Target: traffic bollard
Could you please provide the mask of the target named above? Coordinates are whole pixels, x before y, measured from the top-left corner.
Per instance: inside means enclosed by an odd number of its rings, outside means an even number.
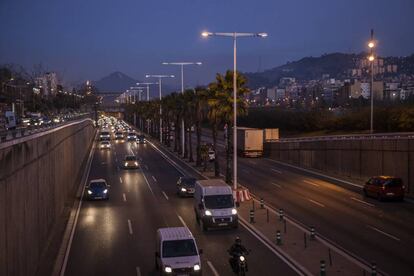
[[[260,198],[260,208],[263,209],[264,209],[264,199],[262,198]]]
[[[284,211],[281,207],[279,210],[279,220],[282,221],[283,221],[284,217]]]
[[[307,246],[307,241],[306,232],[304,232],[304,247],[306,250]]]
[[[325,262],[326,261],[322,260],[320,262],[320,276],[325,276],[326,274],[326,267]]]
[[[315,229],[312,225],[310,232],[310,240],[315,240]]]
[[[250,211],[250,217],[249,215],[250,219],[250,223],[254,223],[254,211],[252,208]]]
[[[277,230],[276,237],[276,244],[278,245],[282,245],[281,234],[279,230]]]
[[[377,269],[376,264],[374,261],[371,265],[371,274],[372,276],[376,276],[377,274]]]
[[[331,250],[329,247],[328,249],[329,263],[331,267],[332,265],[333,261],[332,263],[332,257]]]
[[[286,234],[287,233],[287,229],[286,220],[282,221],[284,222],[284,233]]]

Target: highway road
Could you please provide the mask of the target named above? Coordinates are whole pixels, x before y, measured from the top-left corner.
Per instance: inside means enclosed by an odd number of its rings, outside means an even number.
[[[126,142],[114,144],[111,150],[95,150],[88,179],[105,178],[111,186],[109,201],[83,201],[70,250],[65,275],[155,275],[154,260],[156,230],[161,227],[187,225],[195,237],[199,247],[203,249],[202,262],[203,275],[232,275],[228,262],[227,250],[233,242],[236,236],[241,237],[244,245],[253,251],[248,255],[249,275],[297,275],[294,271],[274,254],[252,234],[240,225],[238,230],[222,230],[203,233],[195,222],[193,207],[193,198],[178,198],[175,194],[175,183],[181,173],[174,167],[156,150],[150,144],[142,145]],[[120,168],[125,154],[135,153],[140,159],[140,170],[124,170]]]
[[[369,262],[376,262],[379,268],[391,275],[413,275],[414,269],[414,257],[412,253],[414,246],[414,204],[407,202],[380,202],[374,199],[363,197],[360,189],[323,178],[305,172],[279,163],[267,158],[238,158],[238,165],[239,183],[245,186],[258,197],[263,197],[272,207],[284,209],[287,215],[310,227],[314,226],[317,232],[347,250]],[[219,144],[219,156],[221,172],[225,174],[225,149],[222,135]],[[203,136],[203,141],[212,142],[208,133]]]

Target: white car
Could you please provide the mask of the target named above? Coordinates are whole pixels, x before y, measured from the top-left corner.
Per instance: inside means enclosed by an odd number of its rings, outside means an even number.
[[[100,142],[100,146],[99,144],[100,149],[110,149],[111,147],[111,145],[109,141],[104,141]]]

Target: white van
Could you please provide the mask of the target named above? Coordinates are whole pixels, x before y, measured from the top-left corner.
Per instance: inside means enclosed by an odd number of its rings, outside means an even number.
[[[238,228],[238,218],[236,206],[234,201],[231,187],[222,180],[218,179],[212,179],[210,180],[198,180],[195,185],[194,202],[194,208],[196,219],[204,231],[205,231],[212,227],[225,227]]]
[[[157,232],[157,242],[155,256],[155,261],[156,269],[161,271],[161,275],[202,275],[200,255],[202,253],[202,249],[198,250],[194,237],[187,227],[170,227],[168,228],[160,228]]]

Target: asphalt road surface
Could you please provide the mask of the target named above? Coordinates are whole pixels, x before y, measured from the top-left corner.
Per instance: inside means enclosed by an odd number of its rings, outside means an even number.
[[[247,257],[250,275],[297,275],[292,269],[275,255],[253,235],[240,225],[237,230],[220,230],[203,233],[195,221],[192,198],[178,198],[175,193],[175,183],[181,173],[175,168],[150,145],[138,145],[134,143],[114,143],[111,150],[95,150],[88,180],[104,177],[110,185],[110,199],[106,201],[83,201],[70,252],[65,275],[138,275],[156,275],[154,260],[156,229],[163,227],[168,227],[187,225],[195,237],[199,248],[203,248],[202,263],[203,275],[232,275],[228,262],[227,250],[233,242],[236,236],[241,237],[244,245],[253,251]],[[122,170],[122,161],[125,155],[134,152],[140,159],[140,168],[136,170]]]
[[[238,182],[246,187],[257,196],[262,197],[275,208],[283,208],[286,214],[308,226],[314,226],[316,231],[347,250],[369,262],[376,262],[380,269],[391,275],[414,275],[414,256],[412,252],[414,245],[414,204],[410,202],[397,202],[393,201],[381,202],[371,198],[363,198],[361,189],[322,178],[288,166],[283,165],[266,158],[244,158],[238,157]],[[223,136],[219,135],[219,156],[221,172],[225,174],[225,152]],[[206,132],[202,137],[205,142],[212,142],[210,134]]]

